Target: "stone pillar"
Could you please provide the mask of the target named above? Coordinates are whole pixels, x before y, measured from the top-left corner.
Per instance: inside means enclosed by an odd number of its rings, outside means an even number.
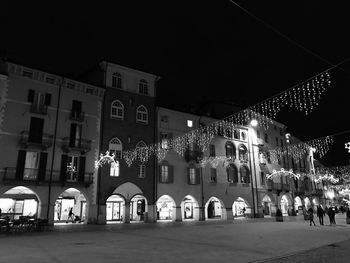
[[[47,204],[42,204],[40,214],[38,217],[40,218],[47,218],[48,222],[49,225],[53,225],[54,223],[55,204],[50,204],[50,209],[49,216],[48,218],[47,217],[48,204],[46,203]]]
[[[98,206],[95,204],[93,204],[86,208],[87,209],[85,217],[86,218],[84,223],[92,224],[96,224],[98,223],[97,212]]]
[[[145,212],[144,218],[144,222],[148,223],[152,223],[156,222],[157,218],[156,204],[151,204],[153,205],[148,205],[147,208],[148,208],[147,212]]]
[[[179,208],[177,205],[176,210],[176,217],[175,221],[180,222],[182,221],[182,216],[181,205]]]
[[[100,224],[106,224],[106,206],[105,204],[103,205],[99,205],[99,214],[97,219],[97,223]]]
[[[247,206],[246,209],[245,213],[245,217],[250,218],[254,218],[254,212],[253,207],[251,207]]]
[[[197,219],[200,221],[205,221],[205,207],[198,207],[199,218]]]
[[[125,202],[124,217],[124,223],[130,223],[130,202],[129,200]]]
[[[271,216],[276,216],[276,212],[278,208],[278,206],[274,204],[271,203]]]
[[[260,204],[262,203],[258,204],[258,207],[256,213],[256,217],[259,218],[263,218],[264,217],[263,208],[262,204]]]
[[[226,208],[227,220],[234,220],[233,211],[232,213],[232,208]]]

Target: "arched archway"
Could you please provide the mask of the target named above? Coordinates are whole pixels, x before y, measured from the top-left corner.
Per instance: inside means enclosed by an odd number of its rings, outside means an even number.
[[[300,197],[298,196],[297,195],[294,199],[294,208],[297,214],[302,214],[302,202]]]
[[[189,195],[187,195],[183,200],[181,204],[182,219],[183,221],[190,220],[199,220],[199,206],[197,201],[193,196]]]
[[[162,195],[157,201],[157,220],[160,221],[175,221],[176,215],[176,204],[172,197],[171,197],[168,195]]]
[[[266,195],[262,198],[262,202],[263,212],[264,216],[271,216],[271,206],[272,202],[270,197],[267,195]]]
[[[249,206],[247,202],[243,198],[239,197],[233,202],[232,208],[232,212],[234,217],[245,217],[246,213],[251,213],[251,211],[247,211],[247,210]]]
[[[311,207],[312,207],[312,205],[309,198],[307,197],[304,198],[304,203],[306,211]]]
[[[143,195],[137,194],[131,199],[130,204],[130,221],[135,222],[143,222],[144,220],[145,213],[149,212],[148,211],[148,204],[147,200]]]
[[[208,219],[225,219],[226,217],[226,209],[222,201],[219,199],[215,197],[210,197],[212,198],[209,198],[205,206],[205,218]]]
[[[106,201],[106,222],[109,223],[119,223],[124,222],[125,216],[125,200],[123,196],[116,194],[112,194]]]
[[[66,222],[67,223],[83,223],[87,221],[88,207],[87,199],[84,194],[79,190],[75,188],[69,188],[64,191],[57,197],[55,201],[54,218],[54,224],[58,224]],[[74,215],[69,219],[69,212],[71,209]]]
[[[8,190],[0,195],[0,208],[2,212],[2,216],[9,216],[11,220],[14,219],[19,219],[20,216],[27,216],[40,217],[41,211],[41,201],[38,195],[34,191],[27,187],[21,186],[17,186]]]

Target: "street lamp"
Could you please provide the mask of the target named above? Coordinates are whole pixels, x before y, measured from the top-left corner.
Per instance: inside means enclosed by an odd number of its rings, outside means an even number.
[[[252,119],[250,122],[250,124],[252,127],[256,127],[258,125],[258,121],[256,119]]]
[[[251,136],[251,130],[252,128],[257,126],[258,125],[258,121],[256,119],[252,119],[249,124],[250,124],[248,127],[248,144],[249,160],[251,173],[251,187],[252,191],[253,205],[254,216],[255,218],[257,213],[258,207],[258,200],[259,200],[258,196],[257,183],[256,174],[255,157],[254,153],[253,142]],[[254,169],[254,180],[253,182],[252,177],[253,170]],[[255,181],[255,194],[254,191],[254,182]],[[256,200],[256,210],[255,207],[255,198]],[[250,157],[250,156],[252,156],[252,161]],[[256,195],[256,198],[253,196]],[[252,165],[253,167],[253,168],[252,170]],[[250,149],[251,147],[251,151]]]

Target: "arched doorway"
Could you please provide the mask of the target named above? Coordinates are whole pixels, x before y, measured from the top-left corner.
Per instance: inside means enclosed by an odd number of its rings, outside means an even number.
[[[283,195],[281,199],[281,203],[280,203],[282,214],[286,216],[287,214],[288,216],[288,209],[289,203],[288,199],[286,195]]]
[[[125,202],[124,198],[120,195],[116,194],[112,194],[106,201],[106,219],[107,223],[120,223],[124,221]]]
[[[300,197],[298,195],[296,198],[295,196],[294,203],[294,208],[296,213],[298,214],[302,214],[302,202]]]
[[[183,200],[181,204],[182,218],[183,221],[190,220],[199,220],[199,207],[198,203],[195,198],[190,195],[187,195]]]
[[[58,196],[58,197],[55,201],[54,220],[54,224],[65,223],[82,223],[86,221],[87,217],[87,200],[82,192],[75,188],[68,188]],[[72,218],[68,218],[69,216],[69,212],[71,208],[74,215]]]
[[[247,211],[248,205],[246,201],[243,198],[239,197],[234,201],[234,202],[232,206],[232,212],[234,217],[245,217],[245,215]]]
[[[40,207],[41,203],[39,198],[35,192],[28,188],[23,186],[19,186],[12,188],[7,191],[0,196],[0,208],[2,212],[2,216],[9,216],[11,220],[14,219],[19,219],[20,216],[27,216],[40,217]]]
[[[171,197],[167,195],[164,195],[160,197],[157,202],[157,220],[160,221],[173,221],[175,218],[175,209],[176,205],[174,201]]]
[[[271,216],[271,198],[267,195],[265,195],[262,200],[262,202],[263,212],[264,216]]]
[[[205,215],[206,219],[222,219],[224,218],[223,209],[225,209],[224,205],[222,203],[219,199],[215,197],[211,197],[208,201],[205,206]]]
[[[148,211],[147,199],[142,195],[136,195],[131,199],[130,204],[130,221],[137,222],[143,222],[145,218],[144,219],[145,212],[149,212]]]
[[[306,211],[311,207],[312,207],[310,200],[307,196],[306,198],[305,196],[304,201]]]

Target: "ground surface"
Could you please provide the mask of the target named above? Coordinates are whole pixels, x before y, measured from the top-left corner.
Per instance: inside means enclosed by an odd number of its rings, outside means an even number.
[[[99,226],[87,225],[65,225],[57,226],[47,231],[40,232],[0,234],[0,262],[24,262],[28,263],[53,262],[161,262],[287,262],[350,262],[350,252],[347,251],[350,244],[350,225],[345,224],[345,215],[337,214],[337,226],[330,226],[327,218],[324,226],[311,226],[300,217],[291,217],[282,222],[275,222],[271,219],[237,220],[233,222],[211,222],[139,224],[124,224]]]

